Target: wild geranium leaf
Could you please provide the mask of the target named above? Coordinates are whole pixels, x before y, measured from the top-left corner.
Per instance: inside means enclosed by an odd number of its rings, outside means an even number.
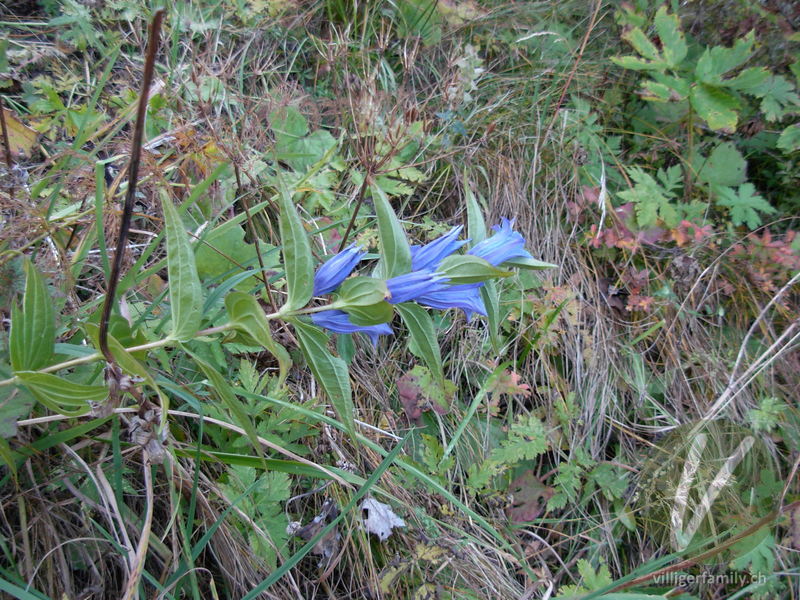
[[[397,382],[398,396],[406,415],[410,422],[419,425],[422,413],[431,410],[441,415],[446,414],[451,408],[456,392],[455,384],[451,381],[446,379],[440,381],[432,375],[429,369],[420,365],[416,366],[402,376]]]
[[[26,277],[25,292],[21,309],[15,306],[12,312],[11,329],[9,339],[9,350],[11,365],[15,371],[26,370],[35,370],[47,365],[52,357],[55,340],[55,319],[53,305],[44,280],[30,261],[26,259],[24,266]]]
[[[611,57],[611,61],[621,67],[632,70],[651,71],[662,69],[666,66],[664,62],[655,62],[642,59],[634,56],[626,55],[627,56]]]
[[[706,121],[711,129],[731,134],[735,132],[738,119],[737,109],[741,106],[735,97],[718,87],[701,83],[693,87],[690,96],[690,101],[699,116]]]
[[[736,190],[729,187],[715,187],[714,191],[717,197],[715,204],[729,208],[730,218],[734,225],[746,224],[749,229],[756,229],[762,222],[759,212],[770,214],[776,213],[776,209],[757,193],[753,184],[745,183]]]
[[[717,46],[707,48],[698,60],[695,70],[695,77],[700,82],[714,86],[722,84],[724,75],[730,71],[740,66],[748,60],[752,54],[755,38],[752,30],[745,37],[737,40],[732,48]]]
[[[763,84],[770,78],[771,74],[766,67],[752,67],[743,70],[734,78],[728,79],[723,82],[726,87],[739,91],[755,95],[758,90],[762,88]]]
[[[311,298],[313,290],[314,260],[304,226],[283,180],[279,178],[279,193],[280,215],[279,224],[287,283],[288,297],[282,310],[292,311],[304,307]]]
[[[196,245],[195,256],[199,277],[203,280],[222,276],[233,269],[237,272],[254,261],[256,257],[255,245],[245,242],[244,238],[245,232],[239,224],[231,221],[227,221],[210,232]]]
[[[192,338],[199,328],[202,316],[201,311],[203,296],[195,261],[195,256],[177,210],[169,197],[165,195],[162,200],[166,236],[167,262],[170,301],[172,317],[172,337],[177,340],[184,341]]]
[[[800,123],[796,123],[786,127],[779,137],[775,147],[787,154],[800,149]]]
[[[303,172],[323,158],[336,144],[336,139],[326,130],[316,130],[310,134],[305,117],[295,108],[291,106],[286,106],[270,113],[270,121],[275,137],[275,149],[278,159],[287,163],[296,171]]]
[[[765,527],[733,545],[731,551],[735,557],[730,563],[730,567],[742,571],[746,570],[755,575],[772,573],[775,560],[774,553],[775,541],[769,527]]]
[[[728,186],[736,186],[746,182],[746,170],[747,162],[732,142],[724,142],[717,145],[705,161],[700,158],[694,161],[698,180],[711,185]]]
[[[424,362],[439,382],[444,381],[444,375],[440,349],[434,324],[430,316],[425,309],[415,303],[403,303],[395,306],[408,330],[411,339],[410,345]]]
[[[377,184],[370,187],[378,221],[378,228],[382,251],[381,262],[381,276],[386,279],[410,272],[411,268],[411,251],[405,233],[383,190]]]
[[[747,92],[761,99],[760,107],[765,116],[768,121],[776,121],[784,117],[787,113],[800,107],[800,99],[794,86],[782,76],[771,76],[760,85]]]
[[[354,411],[349,373],[346,363],[341,359],[332,355],[328,349],[328,338],[320,328],[296,319],[290,320],[297,333],[301,350],[307,361],[315,378],[325,391],[338,417],[343,423],[351,435],[355,438]]]
[[[289,353],[282,345],[276,342],[271,334],[269,324],[264,311],[254,296],[240,292],[230,292],[225,299],[225,304],[232,322],[235,326],[238,334],[244,337],[242,341],[246,344],[253,342],[264,347],[279,361],[279,386],[283,385],[292,363]]]
[[[687,55],[688,48],[685,39],[684,35],[680,28],[680,22],[677,16],[668,14],[666,6],[661,6],[657,12],[654,21],[654,25],[662,45],[663,50],[662,52],[664,59],[668,66],[673,68],[679,65]]]
[[[660,63],[662,66],[666,66],[657,48],[640,28],[635,27],[622,35],[622,38],[631,44],[638,53],[645,58],[656,63]]]

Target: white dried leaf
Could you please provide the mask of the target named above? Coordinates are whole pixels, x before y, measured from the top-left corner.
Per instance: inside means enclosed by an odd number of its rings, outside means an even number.
[[[367,511],[367,516],[364,520],[364,525],[367,531],[376,535],[382,541],[386,540],[391,534],[394,527],[405,527],[404,521],[395,514],[389,505],[377,501],[371,498],[367,498],[360,504],[360,511]]]

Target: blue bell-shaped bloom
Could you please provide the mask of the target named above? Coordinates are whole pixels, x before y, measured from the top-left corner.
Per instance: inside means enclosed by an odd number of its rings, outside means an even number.
[[[314,324],[337,333],[363,333],[371,339],[373,346],[377,345],[378,335],[390,335],[394,333],[388,323],[366,326],[361,326],[353,324],[350,320],[349,316],[346,312],[339,310],[327,310],[310,315]]]
[[[435,270],[441,261],[470,240],[457,240],[464,226],[458,226],[453,228],[450,232],[423,246],[411,246],[412,268],[414,271],[425,270]]]
[[[313,295],[322,295],[327,294],[337,289],[344,280],[348,277],[365,253],[354,244],[352,244],[331,258],[319,267],[315,275],[314,280]]]
[[[435,291],[419,296],[415,300],[417,303],[437,309],[443,310],[451,308],[459,308],[464,310],[467,320],[471,320],[473,312],[484,316],[488,315],[480,292],[483,283],[466,284],[447,286],[439,291]]]
[[[446,278],[426,270],[421,271],[417,271],[394,277],[386,281],[389,294],[387,301],[392,304],[397,304],[413,300],[422,295],[443,289]]]
[[[469,254],[482,258],[494,266],[515,258],[532,258],[531,254],[524,248],[525,241],[521,234],[512,229],[514,221],[503,218],[500,225],[491,227],[496,233],[491,237],[480,242],[468,251]]]

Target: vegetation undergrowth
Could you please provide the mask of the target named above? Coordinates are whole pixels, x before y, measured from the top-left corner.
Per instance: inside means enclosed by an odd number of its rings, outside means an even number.
[[[800,594],[800,412],[800,310],[798,15],[790,3],[731,0],[564,3],[455,0],[161,2],[41,0],[0,5],[0,319],[0,591],[12,598],[609,598],[797,598]]]

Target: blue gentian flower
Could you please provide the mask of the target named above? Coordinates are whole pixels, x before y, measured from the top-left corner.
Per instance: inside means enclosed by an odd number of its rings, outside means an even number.
[[[421,271],[417,271],[394,277],[386,281],[389,294],[387,301],[392,304],[397,304],[416,299],[418,296],[443,289],[446,278],[426,270]]]
[[[451,254],[470,240],[466,240],[458,241],[458,237],[464,226],[458,226],[453,228],[450,232],[423,246],[411,246],[412,266],[413,271],[426,270],[434,270],[443,259]]]
[[[353,333],[357,332],[366,334],[371,339],[373,346],[377,345],[378,335],[390,335],[394,333],[388,323],[366,326],[355,325],[350,321],[349,316],[346,312],[339,310],[327,310],[310,315],[314,324],[337,333]]]
[[[467,320],[471,320],[473,312],[484,316],[488,315],[480,292],[483,283],[472,283],[459,285],[447,286],[439,291],[435,291],[419,296],[415,300],[417,303],[437,309],[443,310],[451,308],[461,308],[465,313]]]
[[[500,225],[491,227],[496,233],[491,237],[480,242],[468,251],[469,254],[482,258],[494,266],[515,258],[532,258],[531,254],[524,249],[525,241],[520,233],[513,231],[514,220],[503,218]]]
[[[319,267],[315,275],[314,280],[313,295],[319,295],[327,294],[338,288],[341,283],[348,277],[365,253],[354,244],[352,244],[331,258]]]

